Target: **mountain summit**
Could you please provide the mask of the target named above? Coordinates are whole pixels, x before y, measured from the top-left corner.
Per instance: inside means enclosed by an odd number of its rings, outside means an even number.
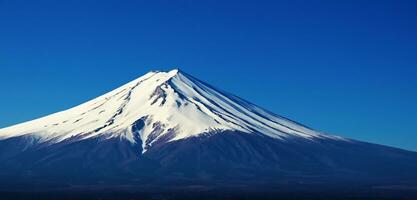
[[[132,190],[147,191],[147,187],[166,188],[180,192],[185,188],[227,188],[257,190],[280,191],[284,188],[295,188],[302,190],[337,188],[344,190],[372,192],[374,188],[386,188],[394,185],[400,188],[417,185],[417,153],[390,147],[323,134],[265,110],[238,97],[215,88],[177,69],[167,72],[153,71],[110,92],[73,108],[38,119],[6,128],[0,129],[0,191],[25,190],[28,185],[49,190],[71,190],[85,188],[128,188]]]
[[[273,114],[233,95],[219,90],[177,69],[167,72],[153,71],[104,95],[68,110],[54,114],[35,120],[0,130],[0,138],[7,138],[28,135],[38,138],[39,142],[53,144],[68,140],[74,141],[97,137],[108,138],[120,137],[133,143],[141,142],[143,153],[156,144],[162,144],[204,134],[213,134],[217,132],[234,131],[244,134],[261,134],[279,140],[287,140],[293,138],[312,140],[316,138],[341,139],[343,138],[321,134],[294,122]]]

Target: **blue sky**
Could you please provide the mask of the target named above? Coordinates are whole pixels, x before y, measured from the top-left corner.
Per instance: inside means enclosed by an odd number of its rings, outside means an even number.
[[[168,70],[176,67],[217,87],[233,93],[274,112],[319,130],[347,137],[404,148],[417,151],[417,22],[416,1],[368,1],[364,0],[342,1],[325,0],[297,1],[154,1],[38,1],[0,0],[0,128],[72,107],[117,87],[151,70]]]

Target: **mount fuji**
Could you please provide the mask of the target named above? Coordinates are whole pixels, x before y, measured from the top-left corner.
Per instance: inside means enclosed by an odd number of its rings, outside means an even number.
[[[287,188],[368,188],[405,187],[416,186],[417,180],[417,153],[381,145],[368,143],[319,132],[266,110],[227,92],[218,89],[179,70],[175,69],[167,72],[152,71],[108,93],[73,108],[17,125],[0,129],[0,191],[17,190],[30,186],[50,190],[62,190],[78,188],[100,188],[104,187],[148,190],[153,187],[165,187],[176,190],[192,187],[205,188],[249,188],[253,190],[272,190]]]

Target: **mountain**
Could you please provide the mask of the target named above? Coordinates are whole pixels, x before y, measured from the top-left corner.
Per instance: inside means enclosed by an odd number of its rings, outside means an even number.
[[[207,190],[214,188],[245,188],[250,191],[287,191],[295,188],[313,191],[321,191],[333,188],[356,191],[358,187],[366,191],[377,188],[377,192],[389,188],[414,188],[417,184],[417,153],[385,146],[363,142],[322,133],[270,112],[229,93],[220,90],[177,69],[167,72],[153,71],[108,93],[73,108],[31,121],[5,128],[0,129],[0,191],[18,190],[29,186],[44,190],[73,190],[77,188],[120,188],[146,191],[161,188],[178,191],[188,188]]]

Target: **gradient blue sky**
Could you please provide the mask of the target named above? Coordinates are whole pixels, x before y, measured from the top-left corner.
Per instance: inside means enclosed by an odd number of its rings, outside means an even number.
[[[0,128],[69,108],[115,88],[151,70],[167,70],[176,67],[217,87],[233,93],[274,112],[319,130],[347,137],[404,148],[417,151],[417,1],[368,1],[362,0],[340,1],[296,1],[185,1],[41,1],[0,0]]]

